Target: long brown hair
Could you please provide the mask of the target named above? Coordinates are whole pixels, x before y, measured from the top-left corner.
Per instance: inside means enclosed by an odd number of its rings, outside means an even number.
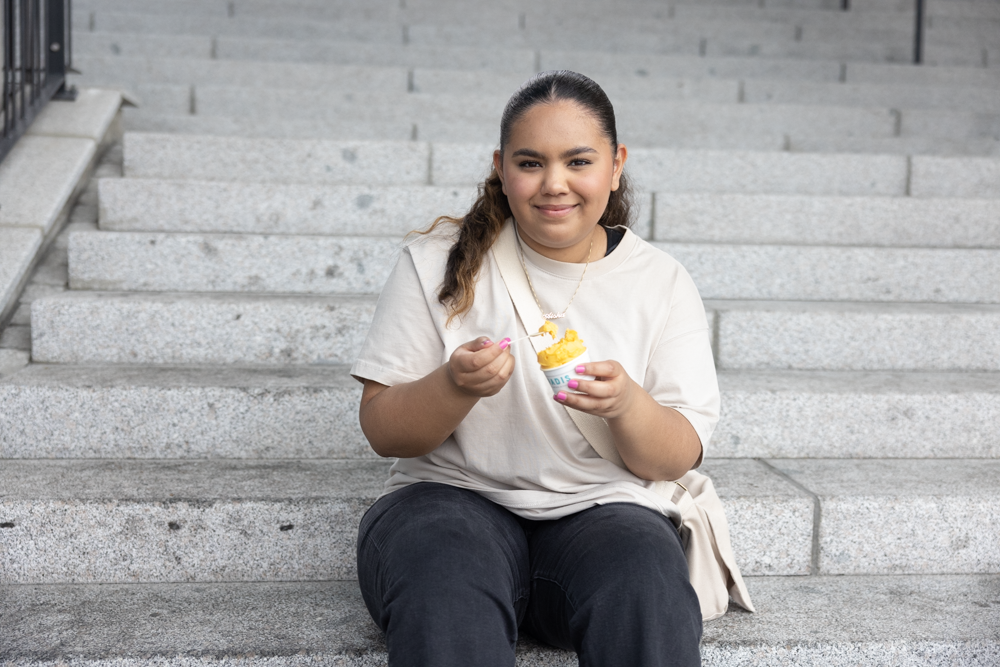
[[[438,293],[438,301],[448,308],[448,323],[472,309],[475,293],[475,284],[485,256],[499,235],[504,223],[512,213],[495,166],[483,183],[479,185],[477,200],[462,218],[439,216],[425,233],[431,232],[443,222],[459,225],[458,238],[449,252],[444,279]],[[508,101],[501,118],[500,149],[501,156],[509,140],[513,125],[530,109],[538,104],[566,100],[578,103],[596,119],[603,133],[610,141],[613,152],[617,152],[618,144],[614,111],[611,102],[598,84],[587,76],[567,70],[538,73],[521,86]],[[624,170],[620,176],[618,188],[610,193],[607,206],[599,222],[603,227],[632,226],[632,192]]]

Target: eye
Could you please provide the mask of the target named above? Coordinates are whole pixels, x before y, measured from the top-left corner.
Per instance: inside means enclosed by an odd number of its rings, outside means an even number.
[[[586,166],[592,163],[590,160],[583,158],[576,158],[569,162],[570,166]]]
[[[534,168],[542,166],[538,161],[530,160],[526,160],[519,163],[520,168]]]

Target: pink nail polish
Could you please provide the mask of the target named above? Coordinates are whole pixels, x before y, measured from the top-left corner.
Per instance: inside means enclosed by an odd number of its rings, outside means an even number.
[[[500,349],[502,350],[506,349],[509,345],[509,341],[507,339],[503,339],[499,344]]]
[[[579,385],[578,381],[576,380],[570,380],[567,384],[567,386],[571,389],[577,389]]]
[[[558,392],[555,396],[556,400],[561,402],[566,400],[567,396],[564,392]]]
[[[575,372],[578,374],[582,374],[586,372],[585,366],[581,365],[575,368]]]
[[[489,346],[492,345],[492,341],[489,339],[487,339],[483,341],[482,346],[484,348]]]

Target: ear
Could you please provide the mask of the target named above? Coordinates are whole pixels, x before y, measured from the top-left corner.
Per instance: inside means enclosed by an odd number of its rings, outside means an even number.
[[[611,191],[617,191],[620,184],[620,179],[628,154],[627,147],[623,144],[619,144],[616,153],[614,160],[614,167],[612,176]]]
[[[503,167],[502,155],[500,150],[495,150],[493,154],[493,165],[500,179],[502,188],[502,192],[506,195]]]

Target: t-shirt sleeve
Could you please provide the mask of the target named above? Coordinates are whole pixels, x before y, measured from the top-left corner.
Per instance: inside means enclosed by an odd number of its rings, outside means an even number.
[[[351,369],[351,375],[360,381],[367,379],[389,386],[417,380],[427,375],[441,365],[444,346],[438,333],[409,248],[403,250],[380,295],[372,324],[357,359]]]
[[[701,440],[703,457],[719,419],[720,397],[711,343],[711,335],[702,301],[692,280],[684,269],[678,266],[679,270],[672,297],[668,321],[652,354],[645,378],[644,389],[660,404],[675,409],[689,421]]]

